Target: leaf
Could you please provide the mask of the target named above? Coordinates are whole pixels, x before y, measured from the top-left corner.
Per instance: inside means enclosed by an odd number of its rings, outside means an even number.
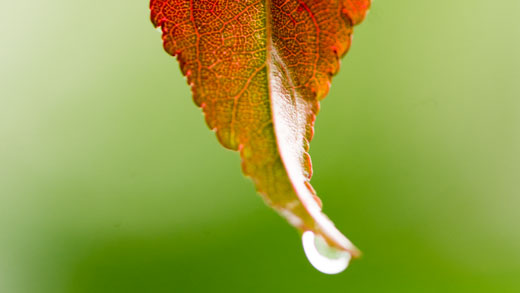
[[[319,101],[328,93],[331,77],[339,70],[339,58],[345,54],[350,45],[353,26],[362,21],[370,5],[370,0],[152,0],[150,4],[152,23],[162,29],[165,50],[179,60],[182,71],[191,87],[195,103],[202,108],[208,125],[214,131],[224,147],[241,152],[243,173],[252,178],[258,191],[264,198],[266,202],[302,232],[309,230],[323,237],[328,244],[356,256],[360,253],[351,242],[337,230],[333,224],[321,211],[321,202],[309,182],[312,174],[311,162],[308,151],[316,115],[319,109]]]

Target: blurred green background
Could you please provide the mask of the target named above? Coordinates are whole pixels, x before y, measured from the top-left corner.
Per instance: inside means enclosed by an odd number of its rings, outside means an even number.
[[[324,203],[324,210],[365,254],[341,275],[330,276],[319,273],[306,261],[298,234],[255,194],[252,183],[241,174],[238,154],[222,148],[205,125],[200,109],[195,107],[176,61],[163,51],[159,34],[149,22],[148,1],[96,0],[1,1],[0,12],[0,293],[116,292],[520,292],[520,24],[520,0],[375,1],[366,22],[357,28],[352,48],[319,114],[312,149],[315,175],[312,181]]]

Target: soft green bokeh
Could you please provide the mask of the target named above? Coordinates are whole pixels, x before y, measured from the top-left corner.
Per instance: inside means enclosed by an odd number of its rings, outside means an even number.
[[[366,22],[357,28],[352,50],[345,60],[319,115],[311,151],[315,173],[313,183],[324,202],[324,210],[363,251],[365,256],[340,275],[328,276],[315,271],[305,259],[298,234],[255,195],[252,183],[241,175],[238,155],[221,147],[206,126],[175,61],[162,50],[160,37],[148,20],[148,1],[96,0],[1,1],[0,12],[0,293],[126,292],[520,292],[520,0],[375,1]]]

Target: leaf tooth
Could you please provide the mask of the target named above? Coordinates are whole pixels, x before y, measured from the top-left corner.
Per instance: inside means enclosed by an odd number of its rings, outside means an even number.
[[[351,21],[352,25],[356,25],[362,22],[364,19],[369,10],[371,2],[370,0],[346,0],[343,4],[342,13],[348,16]]]

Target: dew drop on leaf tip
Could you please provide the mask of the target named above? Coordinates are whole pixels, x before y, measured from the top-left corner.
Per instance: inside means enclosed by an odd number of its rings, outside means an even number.
[[[337,249],[328,245],[321,235],[317,235],[311,231],[305,231],[302,236],[303,249],[310,263],[319,271],[326,274],[337,274],[345,270],[348,266],[351,259],[351,253]]]

